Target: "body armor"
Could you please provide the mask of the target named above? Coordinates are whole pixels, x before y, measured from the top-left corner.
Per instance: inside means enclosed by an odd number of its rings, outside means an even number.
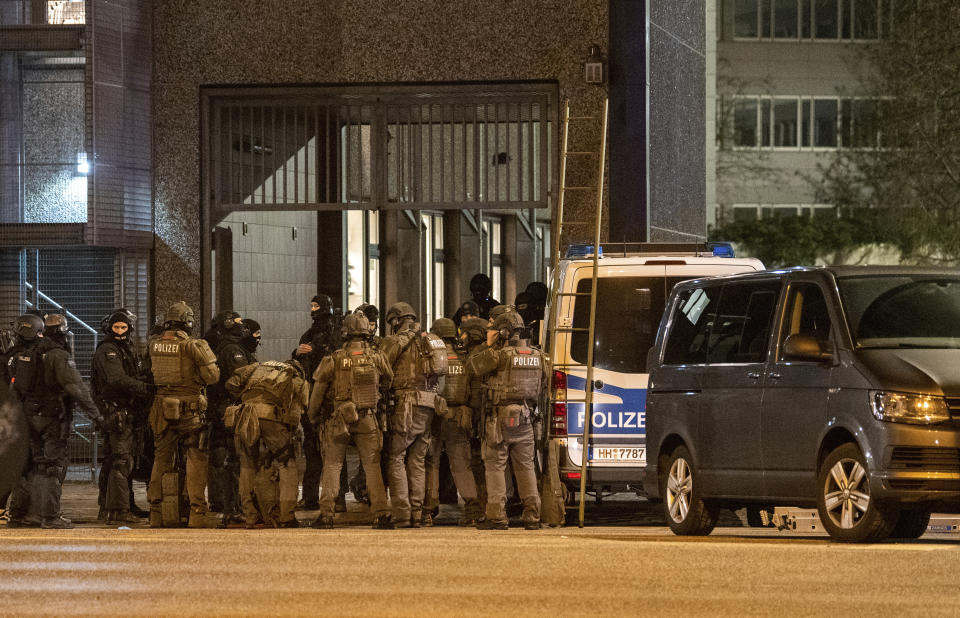
[[[206,342],[192,338],[183,331],[166,331],[161,335],[150,338],[149,351],[154,381],[158,387],[181,390],[189,394],[199,394],[207,381],[201,374],[211,368],[216,369],[216,359]],[[199,352],[199,358],[195,358],[196,352]]]
[[[525,346],[518,347],[508,346],[502,349],[500,367],[494,380],[493,399],[494,403],[499,405],[510,404],[521,404],[525,402],[534,401],[538,398],[541,386],[542,368],[543,359],[539,351]]]
[[[442,395],[449,406],[454,406],[467,405],[469,397],[469,385],[465,369],[465,364],[458,351],[448,344],[446,347],[447,357],[447,372]]]
[[[335,367],[335,400],[337,405],[348,402],[352,402],[358,411],[376,408],[379,398],[379,372],[376,366],[369,347],[361,342],[353,342],[343,349],[336,351],[333,355]]]
[[[247,382],[243,395],[245,401],[254,397],[259,397],[268,402],[287,410],[295,408],[304,408],[308,402],[308,394],[309,390],[306,381],[298,376],[296,370],[288,364],[275,361],[268,361],[257,365]]]

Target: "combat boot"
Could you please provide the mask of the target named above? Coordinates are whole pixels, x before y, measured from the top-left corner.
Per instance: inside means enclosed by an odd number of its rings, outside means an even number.
[[[142,523],[142,519],[136,516],[129,511],[121,510],[114,511],[108,511],[107,518],[107,524],[137,524]]]
[[[283,522],[279,522],[277,526],[279,528],[287,529],[291,529],[300,528],[301,526],[300,522],[295,519],[291,519]]]
[[[39,517],[34,516],[18,517],[10,516],[7,522],[7,528],[37,528],[41,527],[42,522]]]
[[[421,525],[424,527],[433,527],[434,524],[432,512],[423,512],[421,519]]]
[[[311,524],[311,528],[318,529],[332,529],[334,526],[334,522],[332,518],[320,516]]]
[[[217,518],[209,517],[205,510],[191,508],[188,523],[188,528],[216,528],[219,523]]]
[[[541,525],[539,521],[527,521],[529,522],[524,522],[523,526],[525,530],[537,530],[541,529]]]
[[[54,518],[45,518],[41,524],[41,528],[46,529],[72,529],[75,527],[72,521],[61,516]]]
[[[376,517],[372,527],[376,529],[390,530],[395,529],[395,526],[391,515],[386,514]]]
[[[487,519],[483,521],[476,524],[476,528],[479,530],[508,530],[509,526],[508,522]]]

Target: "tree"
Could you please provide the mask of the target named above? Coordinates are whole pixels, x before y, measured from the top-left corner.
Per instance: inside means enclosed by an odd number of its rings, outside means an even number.
[[[822,177],[817,180],[818,200],[844,207],[868,207],[881,212],[891,241],[897,244],[906,260],[956,263],[960,258],[960,35],[960,3],[955,0],[898,0],[887,36],[876,43],[859,47],[860,86],[851,105],[852,121],[846,117],[843,132],[848,141],[829,165],[821,167]]]

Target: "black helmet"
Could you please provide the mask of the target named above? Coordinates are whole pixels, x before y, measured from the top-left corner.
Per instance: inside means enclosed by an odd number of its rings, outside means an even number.
[[[348,315],[343,319],[342,326],[342,332],[344,337],[350,337],[365,336],[369,334],[370,328],[370,324],[365,315],[361,312],[355,312]]]
[[[463,321],[460,328],[461,332],[467,336],[467,343],[473,342],[478,343],[486,340],[487,321],[478,317],[471,317]]]
[[[117,323],[126,323],[130,332],[134,329],[136,322],[136,315],[126,308],[120,308],[105,316],[101,322],[101,330],[108,335],[113,335],[112,326]]]
[[[404,318],[408,318],[416,320],[416,314],[412,306],[405,302],[397,302],[388,309],[385,319],[387,323],[391,324],[396,320]]]
[[[449,338],[454,339],[457,337],[457,329],[455,323],[450,318],[441,317],[436,319],[430,329],[430,332],[443,339]]]
[[[15,331],[18,336],[25,340],[34,340],[44,331],[44,321],[38,316],[32,313],[28,313],[18,317],[15,327]]]
[[[492,283],[490,277],[482,273],[478,273],[472,277],[469,287],[472,295],[476,298],[486,298],[490,293],[492,289]]]
[[[46,316],[44,320],[45,331],[45,335],[54,334],[65,334],[69,329],[68,323],[65,315],[57,313],[51,313]]]
[[[371,326],[376,323],[379,318],[379,309],[374,305],[366,303],[358,306],[354,313],[359,312],[363,314],[371,324]]]
[[[318,308],[314,310],[311,310],[311,314],[315,317],[323,315],[333,315],[334,311],[333,304],[331,297],[325,294],[317,294],[311,299],[311,303],[318,303]]]

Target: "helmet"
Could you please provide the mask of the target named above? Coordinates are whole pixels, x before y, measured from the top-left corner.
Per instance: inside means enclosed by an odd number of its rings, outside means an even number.
[[[370,324],[365,315],[361,312],[356,312],[346,316],[343,320],[342,325],[342,332],[345,337],[365,336],[369,334]]]
[[[261,325],[255,320],[251,318],[244,318],[242,321],[243,326],[245,327],[248,332],[248,336],[254,336],[257,332],[262,331]]]
[[[216,327],[228,331],[234,329],[238,324],[236,319],[241,317],[239,313],[231,310],[225,310],[217,314],[214,318],[213,322]]]
[[[29,313],[18,317],[15,328],[16,334],[25,340],[31,340],[36,339],[39,334],[44,330],[44,322],[39,316]]]
[[[472,277],[469,287],[472,295],[475,297],[485,298],[489,295],[492,289],[492,283],[490,278],[486,274],[478,273]]]
[[[136,315],[126,308],[120,308],[105,316],[101,322],[101,328],[104,333],[108,334],[112,334],[112,326],[117,323],[121,322],[127,324],[129,330],[133,329],[136,323]]]
[[[508,310],[497,316],[493,321],[493,328],[499,331],[501,336],[508,337],[514,330],[521,329],[525,327],[522,317],[516,312],[512,310]]]
[[[461,304],[459,309],[461,316],[479,316],[479,306],[474,300],[468,300]]]
[[[461,332],[467,334],[467,341],[481,342],[486,339],[487,321],[478,317],[472,317],[465,320],[461,323]]]
[[[449,318],[442,317],[436,319],[430,329],[430,332],[435,334],[439,337],[444,339],[449,338],[455,339],[457,336],[457,331],[455,323]]]
[[[192,328],[194,319],[194,311],[183,301],[178,301],[169,307],[165,315],[165,322],[176,322],[185,324]]]
[[[51,313],[46,316],[44,320],[45,330],[46,333],[66,333],[69,329],[66,317],[64,315],[57,313]]]
[[[387,323],[391,323],[395,320],[407,317],[416,320],[417,315],[410,304],[403,302],[397,302],[388,309],[385,319]]]
[[[318,309],[310,311],[311,313],[317,316],[322,315],[333,315],[333,303],[331,297],[325,294],[317,294],[311,299],[311,303],[318,303]]]
[[[379,318],[379,309],[374,305],[366,303],[359,305],[355,311],[363,314],[373,326]]]
[[[491,309],[489,313],[489,319],[492,324],[496,319],[503,314],[509,312],[515,312],[514,306],[509,305],[497,305]]]

